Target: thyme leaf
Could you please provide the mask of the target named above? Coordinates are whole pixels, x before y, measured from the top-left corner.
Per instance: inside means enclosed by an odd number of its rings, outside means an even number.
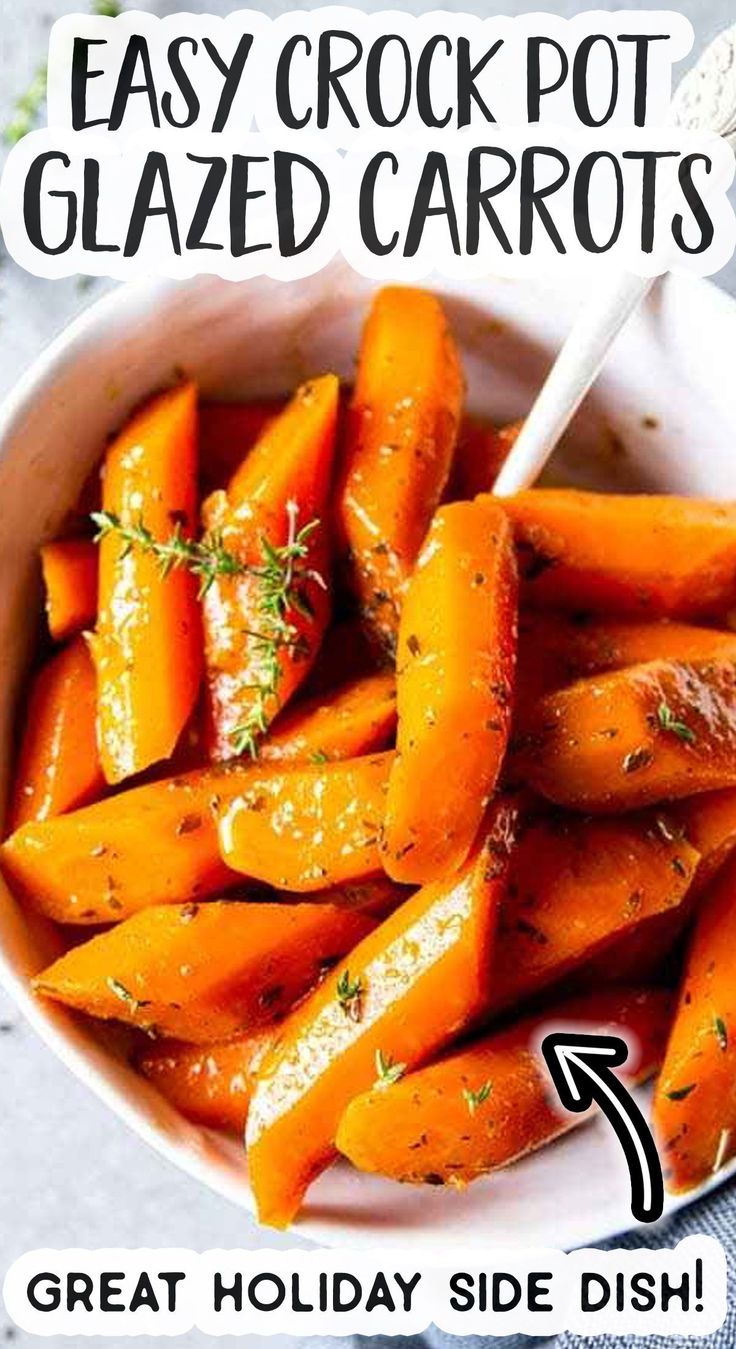
[[[387,1087],[394,1084],[402,1077],[406,1070],[406,1065],[402,1063],[395,1063],[390,1055],[385,1055],[382,1049],[377,1049],[375,1057],[375,1061],[377,1077],[376,1086]]]
[[[684,743],[694,744],[697,738],[693,730],[685,723],[676,719],[667,702],[661,701],[657,709],[657,719],[660,729],[673,734]]]
[[[351,981],[349,969],[346,969],[339,978],[337,984],[337,996],[339,1004],[348,1018],[355,1022],[360,1022],[362,1015],[362,1006],[363,986],[360,977]]]
[[[467,1089],[463,1089],[462,1095],[466,1103],[471,1116],[475,1114],[477,1109],[489,1099],[493,1089],[492,1081],[488,1078],[478,1090]]]

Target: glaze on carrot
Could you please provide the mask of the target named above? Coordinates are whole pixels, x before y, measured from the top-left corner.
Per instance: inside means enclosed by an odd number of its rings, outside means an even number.
[[[338,1123],[348,1102],[380,1077],[387,1091],[400,1072],[423,1062],[483,1013],[488,997],[488,977],[498,910],[505,887],[506,863],[514,819],[513,808],[499,805],[469,861],[457,875],[421,889],[346,957],[321,985],[283,1024],[277,1045],[264,1062],[252,1100],[246,1133],[249,1175],[261,1222],[283,1228],[295,1217],[309,1185],[333,1158]]]
[[[337,1134],[337,1148],[360,1170],[415,1184],[462,1186],[535,1150],[591,1117],[566,1113],[557,1102],[538,1052],[542,1034],[557,1026],[566,1028],[573,1023],[589,1034],[627,1034],[638,1047],[635,1057],[622,1075],[630,1086],[651,1076],[661,1061],[671,1014],[671,996],[664,990],[651,988],[613,989],[562,1002],[501,1032],[491,1034],[423,1069],[410,1073],[387,1092],[376,1087],[352,1100],[341,1118]]]
[[[376,926],[376,919],[359,908],[329,905],[215,901],[208,904],[152,907],[73,948],[32,981],[35,991],[100,1019],[112,1019],[194,1043],[209,1043],[258,1028],[282,1014],[315,983],[325,966],[349,950]]]
[[[272,768],[223,808],[219,821],[219,839],[222,859],[230,869],[275,887],[300,893],[313,891],[373,875],[381,870],[378,840],[384,817],[388,778],[394,756],[391,751],[376,755],[342,761]]]
[[[671,496],[605,494],[565,489],[531,489],[503,501],[515,530],[526,599],[535,604],[644,618],[670,617],[675,618],[722,617],[736,604],[736,504]]]
[[[655,1090],[653,1123],[668,1188],[675,1192],[687,1191],[705,1182],[733,1157],[736,1146],[736,945],[736,866],[732,861],[716,880],[701,909],[688,952],[680,997],[663,1065]]]
[[[99,557],[97,544],[85,539],[71,539],[45,544],[41,550],[41,556],[47,620],[50,633],[54,641],[62,641],[94,625],[97,614]]]
[[[396,724],[396,688],[393,673],[377,673],[358,678],[326,694],[316,695],[289,708],[277,721],[272,732],[262,743],[260,758],[266,762],[300,761],[317,763],[338,759],[347,759],[369,754],[386,747],[392,739]]]
[[[428,527],[447,482],[459,425],[463,392],[463,379],[458,355],[439,301],[430,292],[391,286],[376,293],[363,333],[354,393],[347,417],[342,479],[337,499],[338,527],[350,583],[376,645],[393,651],[404,591]]]
[[[240,1133],[244,1127],[257,1070],[274,1040],[274,1028],[269,1027],[235,1039],[203,1046],[172,1040],[153,1042],[136,1060],[138,1071],[183,1115],[192,1122],[208,1127]]]
[[[526,717],[512,771],[549,799],[574,809],[613,813],[736,784],[736,660],[723,659],[686,663],[656,661],[579,681],[538,701]]]
[[[205,654],[212,757],[223,760],[253,751],[259,739],[305,678],[314,661],[329,618],[330,606],[328,569],[330,552],[327,510],[336,433],[339,387],[336,376],[326,375],[302,387],[279,416],[270,423],[229,482],[227,490],[214,492],[203,505],[203,524],[247,570],[243,575],[218,575],[204,597]],[[298,547],[303,537],[303,555],[292,555],[288,566],[276,557],[279,549]],[[269,577],[264,575],[264,567],[281,583],[281,600],[274,602]]]
[[[25,714],[25,725],[18,756],[8,816],[8,831],[12,832],[30,821],[42,821],[71,810],[101,795],[105,788],[96,742],[96,681],[94,668],[84,640],[78,637],[48,660],[34,677]]]
[[[98,681],[98,735],[101,764],[107,781],[115,784],[170,756],[198,695],[202,665],[202,641],[196,579],[185,567],[174,568],[165,576],[157,557],[137,543],[127,549],[114,529],[100,541],[99,612],[97,627],[90,640]],[[157,396],[136,413],[107,451],[103,485],[103,511],[126,527],[142,525],[159,541],[169,538],[177,527],[184,538],[192,535],[196,519],[197,390],[190,383]]]
[[[423,884],[455,870],[465,860],[499,776],[510,727],[516,644],[517,576],[511,532],[502,507],[487,499],[443,506],[436,513],[404,597],[397,650],[398,752],[391,774],[382,847],[383,866],[395,880]]]

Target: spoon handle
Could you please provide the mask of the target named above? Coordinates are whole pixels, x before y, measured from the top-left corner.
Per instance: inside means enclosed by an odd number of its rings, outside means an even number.
[[[509,496],[533,483],[598,374],[614,339],[653,284],[653,279],[616,273],[597,294],[594,303],[585,305],[575,322],[552,368],[494,485],[493,494],[503,497]]]

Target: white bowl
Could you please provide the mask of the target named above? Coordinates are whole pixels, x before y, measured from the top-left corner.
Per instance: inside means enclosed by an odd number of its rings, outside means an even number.
[[[195,377],[205,395],[260,395],[288,390],[303,378],[329,368],[349,376],[367,296],[373,287],[341,265],[292,284],[262,280],[237,284],[206,278],[184,283],[143,282],[118,289],[89,310],[40,358],[0,410],[0,762],[6,779],[15,704],[38,621],[37,549],[57,528],[107,437],[140,399],[183,369]],[[588,484],[736,498],[735,304],[708,282],[673,276],[655,291],[617,343],[597,388],[586,403],[562,452],[566,474]],[[297,1232],[325,1244],[445,1247],[450,1243],[574,1247],[604,1239],[631,1226],[626,1166],[606,1124],[599,1120],[501,1174],[461,1192],[400,1187],[335,1166],[312,1188]],[[142,1136],[191,1175],[247,1208],[252,1206],[239,1144],[187,1123],[114,1053],[108,1036],[28,992],[28,975],[41,967],[56,947],[51,928],[23,913],[0,884],[0,977],[33,1025],[64,1062]],[[525,412],[582,299],[575,286],[490,280],[481,284],[439,284],[466,361],[470,406],[504,421]]]

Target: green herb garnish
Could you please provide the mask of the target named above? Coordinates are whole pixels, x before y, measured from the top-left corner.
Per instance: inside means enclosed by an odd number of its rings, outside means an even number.
[[[395,1084],[403,1075],[406,1070],[406,1065],[402,1063],[396,1063],[379,1048],[375,1056],[377,1079],[376,1085],[386,1087]]]
[[[357,1022],[361,1021],[363,987],[361,979],[351,980],[349,971],[347,968],[337,981],[337,998],[342,1009],[352,1021]]]
[[[671,709],[667,703],[663,701],[659,704],[657,711],[657,719],[660,729],[673,734],[684,743],[695,744],[696,736],[692,729],[683,722],[676,719]]]
[[[674,1101],[681,1101],[688,1097],[695,1088],[696,1084],[692,1083],[682,1088],[673,1090],[666,1093],[667,1099]]]
[[[729,1042],[727,1026],[722,1018],[719,1016],[715,1018],[714,1027],[720,1048],[723,1052],[727,1052]]]
[[[107,986],[114,995],[122,1002],[129,1006],[132,1014],[135,1015],[139,1009],[150,1005],[150,1001],[143,1001],[139,1000],[118,980],[112,977],[107,977],[106,982]]]
[[[470,1089],[463,1089],[462,1095],[467,1105],[470,1114],[474,1115],[479,1107],[487,1101],[492,1092],[492,1083],[489,1078],[477,1091]]]

